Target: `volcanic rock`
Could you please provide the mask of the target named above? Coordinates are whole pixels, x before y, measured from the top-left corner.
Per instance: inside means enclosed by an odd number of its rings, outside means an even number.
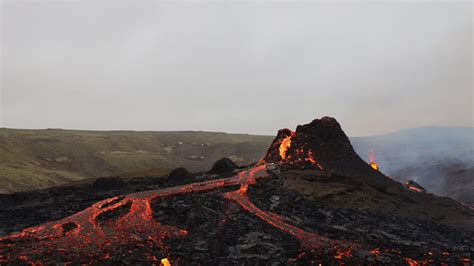
[[[189,174],[188,170],[186,168],[180,167],[181,168],[177,168],[171,171],[169,175],[169,178],[176,179],[181,179],[186,178]]]
[[[373,169],[362,160],[354,150],[348,138],[341,128],[340,124],[334,118],[328,117],[314,120],[308,124],[297,126],[295,133],[288,129],[279,130],[277,136],[272,143],[264,159],[267,162],[283,162],[293,168],[304,168],[317,167],[325,170],[342,172],[353,175],[378,175],[378,172]],[[281,144],[289,137],[288,146],[286,150],[282,150]]]
[[[474,211],[451,199],[438,197],[425,193],[415,193],[373,169],[358,157],[336,119],[326,117],[298,127],[295,132],[287,129],[280,130],[263,161],[231,174],[238,167],[227,158],[217,161],[209,173],[188,174],[187,178],[143,178],[115,182],[111,179],[98,180],[92,185],[102,190],[91,190],[89,185],[79,185],[73,188],[59,187],[47,190],[26,192],[21,195],[0,195],[0,229],[9,235],[0,238],[0,264],[128,264],[155,265],[165,258],[175,265],[319,265],[363,265],[367,264],[412,265],[432,264],[469,265],[474,254]],[[185,171],[177,170],[169,176],[180,176]]]
[[[124,181],[119,177],[102,177],[97,179],[96,179],[92,185],[93,190],[105,190],[119,188],[124,185]]]
[[[210,172],[210,173],[217,174],[224,174],[233,172],[234,170],[238,168],[238,165],[236,164],[230,159],[226,157],[223,158],[215,162]]]
[[[308,124],[298,126],[294,132],[289,129],[281,129],[269,148],[263,160],[268,163],[278,163],[282,165],[283,170],[292,169],[317,169],[326,172],[326,174],[332,174],[350,176],[363,176],[368,182],[382,190],[400,191],[404,188],[398,183],[392,180],[373,168],[360,158],[353,148],[348,138],[335,118],[328,117],[314,120]]]

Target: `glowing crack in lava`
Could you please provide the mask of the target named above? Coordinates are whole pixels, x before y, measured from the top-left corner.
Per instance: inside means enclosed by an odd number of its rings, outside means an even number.
[[[20,232],[0,239],[0,263],[19,262],[34,264],[48,263],[48,255],[60,253],[65,255],[65,262],[93,263],[111,259],[115,251],[113,246],[121,246],[134,245],[140,247],[148,246],[157,247],[164,253],[166,259],[162,259],[161,264],[169,263],[170,248],[166,245],[165,240],[169,238],[180,237],[186,237],[188,232],[175,226],[163,225],[153,218],[152,201],[181,194],[202,192],[229,186],[240,185],[240,189],[225,193],[224,197],[237,203],[245,209],[269,224],[299,239],[304,247],[312,249],[322,248],[329,241],[327,238],[314,233],[307,232],[285,222],[286,218],[261,210],[250,201],[246,194],[249,186],[255,184],[258,178],[269,178],[267,170],[275,166],[269,165],[260,165],[238,173],[235,176],[173,187],[130,194],[126,196],[110,198],[96,203],[84,210],[61,220],[26,229]],[[16,243],[31,240],[31,246],[23,246],[19,249],[15,249]],[[156,256],[149,254],[150,261],[158,263],[159,261]],[[333,241],[334,246],[339,244]]]
[[[414,186],[408,185],[405,186],[410,190],[414,191],[415,192],[420,192],[418,193],[423,192],[423,190],[418,188]]]
[[[410,190],[414,192],[421,193],[423,193],[427,191],[417,183],[411,180],[410,180],[405,183],[405,187]]]

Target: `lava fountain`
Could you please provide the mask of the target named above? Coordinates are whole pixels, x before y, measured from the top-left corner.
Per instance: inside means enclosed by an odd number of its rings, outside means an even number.
[[[369,164],[374,170],[379,171],[379,166],[376,161],[376,159],[375,152],[373,150],[369,150]]]

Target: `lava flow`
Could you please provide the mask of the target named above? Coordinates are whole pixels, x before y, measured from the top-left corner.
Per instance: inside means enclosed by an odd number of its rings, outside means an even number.
[[[109,260],[113,255],[113,246],[126,246],[130,245],[156,247],[162,250],[160,254],[150,254],[151,260],[155,261],[157,256],[169,257],[170,251],[164,240],[169,238],[184,237],[188,235],[187,231],[174,226],[164,225],[153,218],[152,201],[183,194],[201,192],[240,184],[240,189],[224,194],[225,198],[235,201],[245,209],[269,224],[299,239],[305,248],[316,249],[323,247],[329,240],[322,236],[302,230],[285,222],[285,218],[264,211],[255,206],[246,195],[248,187],[256,183],[256,179],[268,177],[267,170],[273,166],[261,165],[239,173],[235,176],[162,189],[135,193],[119,197],[115,197],[101,201],[78,213],[56,222],[52,222],[39,226],[26,229],[19,233],[0,239],[0,249],[7,251],[0,259],[1,263],[17,262],[36,263],[48,263],[48,255],[59,252],[65,256],[65,262],[75,262],[88,263]],[[30,239],[30,245],[16,248],[16,243],[21,242],[25,243]]]
[[[172,265],[178,263],[201,264],[211,259],[218,264],[236,264],[241,261],[250,264],[281,262],[304,264],[364,261],[371,261],[394,263],[401,261],[405,264],[420,265],[432,259],[433,255],[426,259],[415,250],[415,259],[405,257],[405,251],[397,250],[398,244],[384,249],[383,241],[394,243],[414,243],[411,233],[417,233],[416,237],[423,237],[418,244],[432,234],[440,233],[449,237],[457,235],[457,231],[441,227],[429,220],[425,226],[437,230],[418,233],[414,231],[419,221],[402,221],[406,227],[397,226],[399,221],[382,213],[374,217],[371,212],[363,213],[355,210],[315,205],[287,181],[298,181],[305,188],[312,185],[320,192],[326,187],[336,191],[331,198],[341,197],[341,204],[354,202],[359,203],[359,199],[374,199],[398,203],[406,199],[412,201],[430,195],[409,193],[377,170],[374,156],[370,166],[355,153],[349,140],[335,119],[326,117],[298,127],[294,132],[288,129],[281,129],[264,157],[257,165],[237,173],[229,177],[196,182],[202,178],[214,178],[215,174],[194,175],[178,182],[195,182],[184,185],[134,193],[102,200],[75,214],[60,220],[29,228],[0,239],[0,264],[153,264]],[[409,182],[406,187],[413,191],[425,192],[423,188],[415,182]],[[360,239],[367,242],[356,244],[350,240],[340,241],[335,239]],[[463,254],[463,263],[470,263],[470,256]],[[399,228],[404,228],[402,234],[407,240],[398,237]],[[163,185],[179,183],[169,178]],[[449,253],[443,254],[442,261],[448,261]],[[317,198],[324,204],[325,195]],[[376,229],[379,223],[384,231]],[[273,177],[265,182],[260,180]],[[257,206],[267,206],[263,210]]]
[[[301,241],[302,246],[307,249],[314,250],[322,248],[331,240],[323,236],[314,233],[308,232],[289,224],[285,222],[285,218],[276,214],[264,211],[260,209],[251,202],[247,195],[248,186],[255,180],[251,179],[248,179],[242,182],[239,190],[229,192],[224,195],[225,198],[230,199],[235,201],[246,210],[255,215],[269,224],[297,238]],[[340,244],[334,241],[333,246]]]

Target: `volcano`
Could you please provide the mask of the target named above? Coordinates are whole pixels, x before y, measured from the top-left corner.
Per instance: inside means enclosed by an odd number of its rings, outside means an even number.
[[[334,118],[328,117],[313,120],[310,124],[298,126],[294,132],[289,129],[285,129],[279,130],[277,135],[267,152],[264,161],[266,162],[281,163],[285,169],[294,169],[317,168],[321,170],[335,171],[342,172],[346,174],[380,178],[384,177],[383,175],[365,163],[357,154],[354,150],[348,138],[341,128],[340,124]]]
[[[168,178],[137,178],[129,180],[104,179],[97,183],[4,195],[0,197],[0,229],[6,234],[0,240],[0,264],[152,264],[156,265],[221,264],[300,264],[311,265],[366,264],[427,265],[431,264],[470,265],[474,250],[474,210],[451,199],[438,197],[427,193],[417,193],[394,181],[366,163],[357,155],[338,122],[334,118],[324,117],[297,127],[295,131],[284,129],[279,131],[264,158],[257,163],[242,168],[226,162],[226,171],[214,171],[190,174],[186,171]]]

